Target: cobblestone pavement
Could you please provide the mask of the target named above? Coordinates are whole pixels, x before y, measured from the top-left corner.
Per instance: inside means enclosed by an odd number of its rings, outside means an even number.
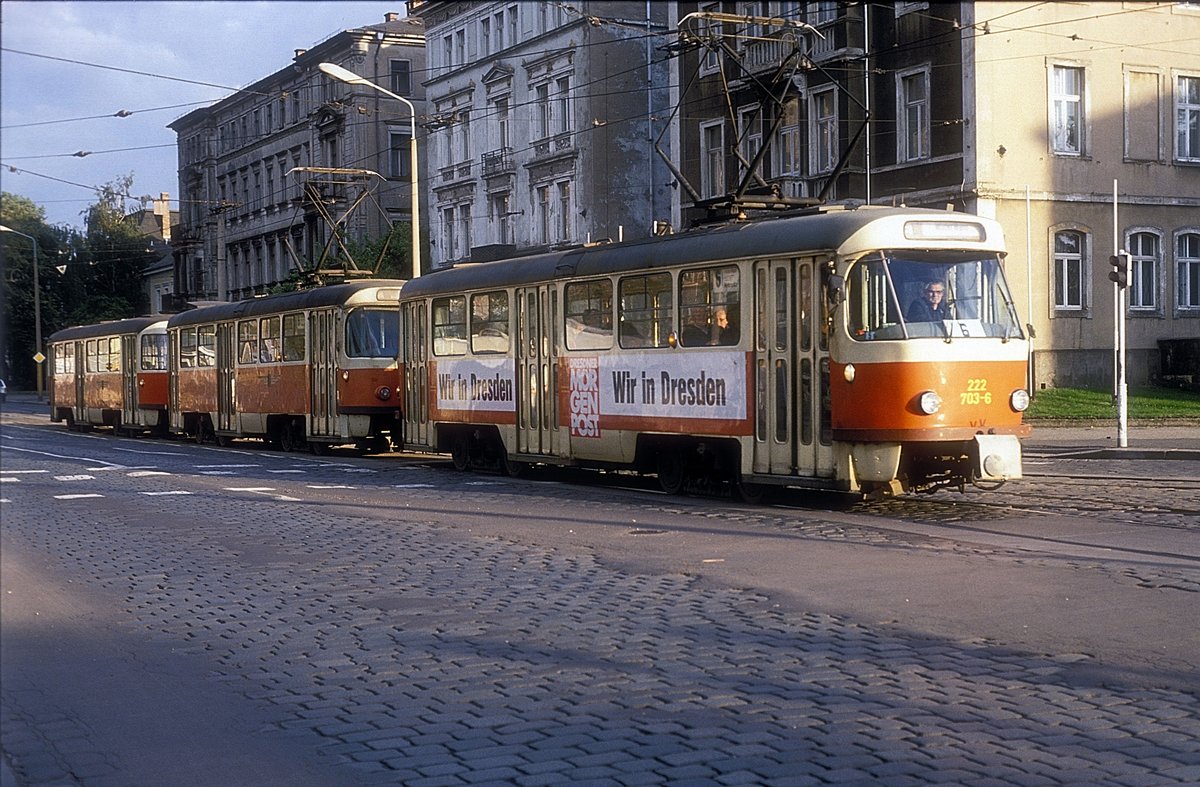
[[[206,666],[208,679],[265,710],[275,728],[302,736],[351,784],[573,783],[618,784],[925,784],[1200,783],[1200,712],[1193,664],[1160,686],[1087,672],[1086,654],[1022,652],[990,640],[952,641],[779,604],[763,591],[720,586],[683,573],[656,573],[608,564],[586,550],[543,546],[445,528],[440,508],[542,518],[550,525],[583,527],[596,509],[652,507],[684,519],[716,519],[758,528],[800,528],[815,539],[898,539],[870,527],[871,510],[849,511],[857,525],[818,512],[678,507],[663,499],[458,474],[417,466],[296,462],[283,458],[195,462],[188,472],[117,464],[102,473],[59,458],[4,452],[3,515],[4,541],[49,557],[87,593],[118,601],[124,629],[139,631]],[[30,784],[126,785],[118,756],[88,746],[91,733],[66,707],[42,705],[38,687],[4,680],[2,746],[20,781]],[[105,496],[46,501],[66,488]],[[945,546],[911,536],[907,542],[929,550]]]

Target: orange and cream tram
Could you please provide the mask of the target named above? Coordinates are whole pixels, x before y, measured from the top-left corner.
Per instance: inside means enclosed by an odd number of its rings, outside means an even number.
[[[138,433],[148,431],[165,434],[167,430],[168,361],[167,354],[166,320],[161,317],[140,317],[64,329],[49,336],[50,366],[49,396],[51,419],[55,422],[66,422],[71,429],[89,429],[95,426],[109,426],[116,432]]]
[[[457,467],[488,466],[515,473],[534,462],[632,469],[655,475],[668,492],[720,482],[751,499],[772,484],[891,494],[1020,477],[1027,344],[1001,269],[1005,248],[999,224],[973,215],[929,210],[862,207],[743,222],[642,241],[586,247],[503,261],[463,265],[410,280],[404,285],[406,447],[450,452]],[[941,289],[939,309],[920,314],[928,290]]]
[[[363,450],[387,450],[400,441],[399,297],[402,281],[364,280],[249,300],[197,308],[172,316],[166,325],[170,341],[170,429],[202,442],[211,438],[223,444],[236,437],[257,437],[286,451],[308,448],[318,454],[329,446],[353,443]]]

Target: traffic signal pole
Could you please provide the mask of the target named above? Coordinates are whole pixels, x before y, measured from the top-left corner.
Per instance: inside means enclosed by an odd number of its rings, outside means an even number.
[[[1115,394],[1117,409],[1117,429],[1118,447],[1124,448],[1128,446],[1127,387],[1126,374],[1126,323],[1125,292],[1129,282],[1130,255],[1120,248],[1120,239],[1118,221],[1118,180],[1113,180],[1113,254],[1110,258],[1110,263],[1114,269],[1108,274],[1114,285],[1114,366]]]

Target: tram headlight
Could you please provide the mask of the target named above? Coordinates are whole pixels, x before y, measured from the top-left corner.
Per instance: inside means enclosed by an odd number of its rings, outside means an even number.
[[[856,372],[855,368],[853,364],[847,363],[843,369],[843,376],[846,382],[851,383],[854,381]]]
[[[375,391],[376,398],[382,401],[388,401],[392,395],[392,391],[390,387],[386,386],[381,386]]]
[[[919,398],[919,405],[922,412],[928,415],[932,415],[938,412],[941,408],[943,401],[941,397],[934,391],[930,390],[921,394]]]
[[[1015,389],[1010,396],[1010,405],[1013,410],[1017,412],[1022,412],[1026,410],[1030,403],[1030,396],[1027,390],[1021,389]]]

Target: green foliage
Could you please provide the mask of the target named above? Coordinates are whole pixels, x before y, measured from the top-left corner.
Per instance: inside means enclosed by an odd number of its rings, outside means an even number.
[[[405,279],[411,277],[412,270],[411,257],[411,225],[407,223],[393,223],[390,235],[376,239],[369,239],[363,243],[348,242],[347,245],[359,269],[374,271],[374,278]]]
[[[1117,418],[1117,408],[1111,392],[1068,388],[1052,388],[1037,391],[1026,416],[1030,419],[1097,420],[1111,420]],[[1168,388],[1147,387],[1131,389],[1128,396],[1127,411],[1130,418],[1146,419],[1165,418],[1200,418],[1200,393]]]

